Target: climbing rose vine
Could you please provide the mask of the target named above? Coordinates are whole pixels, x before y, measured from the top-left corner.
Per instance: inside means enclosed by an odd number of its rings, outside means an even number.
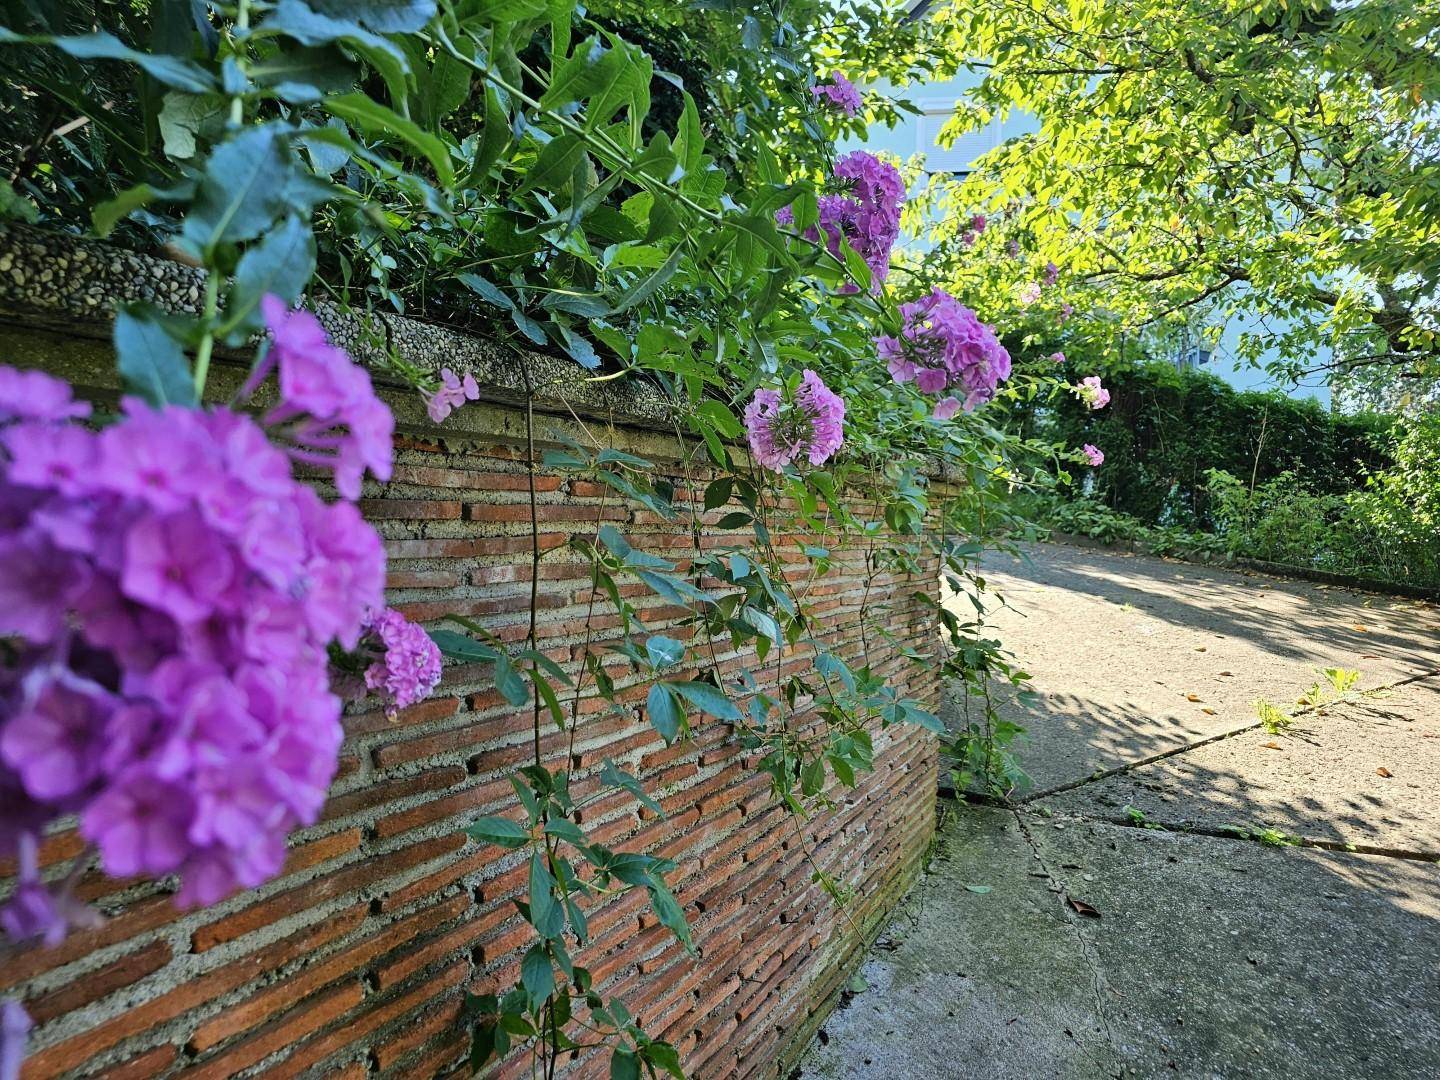
[[[877,350],[896,383],[914,382],[921,392],[934,395],[950,392],[936,404],[935,415],[944,420],[962,409],[967,412],[992,399],[1000,382],[1010,377],[1011,359],[991,327],[979,321],[975,313],[939,288],[917,301],[900,305],[903,327],[899,336],[885,335],[875,338]]]
[[[389,476],[393,420],[363,371],[329,342],[312,314],[288,310],[272,296],[263,307],[274,341],[246,384],[247,394],[277,369],[281,400],[258,421],[228,408],[192,409],[123,398],[119,419],[98,431],[80,424],[90,411],[62,380],[0,367],[0,638],[7,639],[0,686],[0,852],[19,855],[20,881],[2,919],[8,935],[58,941],[86,909],[68,896],[68,882],[53,892],[39,881],[35,846],[48,823],[70,814],[111,876],[180,874],[180,904],[212,904],[237,888],[257,886],[281,870],[288,831],[316,820],[334,772],[342,736],[340,699],[331,687],[328,650],[356,650],[365,634],[368,682],[393,708],[420,699],[438,680],[439,656],[422,631],[382,607],[386,557],[379,537],[354,506],[363,471]],[[343,498],[330,504],[292,474],[292,460],[329,469]]]
[[[800,385],[789,402],[785,401],[779,391],[759,388],[745,410],[745,422],[749,444],[757,462],[764,467],[778,472],[799,458],[805,457],[813,467],[821,465],[839,449],[843,441],[844,402],[828,388],[815,372],[805,368]]]

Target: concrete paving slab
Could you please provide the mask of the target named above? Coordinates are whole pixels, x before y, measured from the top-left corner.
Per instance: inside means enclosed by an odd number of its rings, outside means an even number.
[[[1067,921],[1011,811],[981,809],[966,812],[943,829],[933,862],[860,971],[868,986],[832,1015],[791,1080],[892,1080],[900,1078],[1015,1077],[1090,1080],[1116,1075],[1119,1066],[1104,1037],[1093,973],[1075,929]]]
[[[1440,867],[1426,863],[1088,823],[1060,822],[1035,814],[971,808],[945,826],[939,860],[863,968],[870,985],[828,1020],[824,1035],[794,1075],[801,1080],[867,1080],[900,1076],[924,1080],[1021,1080],[1110,1076],[1324,1080],[1353,1077],[1429,1080],[1440,1074]],[[1082,917],[1064,904],[1068,895],[1093,906],[1099,917]]]
[[[1040,825],[1031,832],[1068,892],[1096,907],[1101,917],[1082,921],[1082,933],[1095,950],[1112,996],[1106,1019],[1129,1075],[1294,1080],[1384,1077],[1390,1080],[1431,1080],[1440,1075],[1440,866],[1410,860],[1271,846],[1250,842],[1091,824],[1060,829]]]
[[[1094,818],[1123,818],[1133,811],[1170,828],[1268,828],[1311,841],[1355,845],[1362,850],[1383,850],[1440,856],[1440,677],[1403,685],[1376,696],[1340,704],[1297,718],[1291,732],[1277,736],[1255,729],[1032,802],[1034,807]]]
[[[986,577],[1011,606],[993,614],[995,633],[1031,674],[1036,695],[1031,703],[1002,702],[1002,708],[1029,729],[1017,753],[1033,782],[1028,790],[1041,791],[1254,722],[1253,703],[1258,696],[1288,702],[1314,679],[1316,669],[1336,665],[1361,670],[1363,687],[1379,686],[1440,669],[1440,614],[1432,604],[1141,556],[1052,545],[1026,545],[1027,562],[992,553],[981,564]],[[964,714],[963,702],[950,701],[945,712],[953,719]]]

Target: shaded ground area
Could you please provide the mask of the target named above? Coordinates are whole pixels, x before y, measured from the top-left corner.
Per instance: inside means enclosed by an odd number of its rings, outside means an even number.
[[[860,989],[832,1017],[796,1075],[801,1080],[854,1078],[1343,1077],[1433,1078],[1440,1073],[1440,622],[1431,605],[1080,548],[1034,547],[1028,564],[996,559],[986,570],[1014,607],[999,616],[1001,638],[1034,677],[1035,697],[1003,706],[1031,731],[1020,758],[1033,781],[1010,808],[952,805],[929,872],[869,956]],[[1257,723],[1252,702],[1262,696],[1291,712],[1320,667],[1358,668],[1361,694],[1300,714],[1284,733],[1266,732]]]

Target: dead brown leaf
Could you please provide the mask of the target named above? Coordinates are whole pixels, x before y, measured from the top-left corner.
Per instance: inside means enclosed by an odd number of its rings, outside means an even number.
[[[1375,770],[1377,775],[1383,778],[1389,778],[1394,775],[1385,767],[1381,766]]]
[[[1223,677],[1233,677],[1233,672],[1225,670],[1218,672],[1218,676]]]
[[[1217,711],[1212,708],[1208,707],[1203,707],[1202,712],[1208,715],[1212,716],[1217,715]]]
[[[1067,905],[1078,914],[1083,917],[1092,918],[1101,918],[1101,912],[1090,904],[1084,901],[1073,897],[1067,894],[1066,899]]]
[[[1361,624],[1354,624],[1352,628],[1357,632],[1366,633],[1370,632],[1365,626]]]
[[[1277,742],[1273,741],[1269,741],[1260,745],[1264,748],[1275,750],[1281,750],[1282,746]]]
[[[1208,647],[1202,646],[1198,646],[1194,648],[1194,651],[1201,652],[1206,652]]]
[[[1197,703],[1203,700],[1197,695],[1193,693],[1187,693],[1185,696],[1188,701]]]

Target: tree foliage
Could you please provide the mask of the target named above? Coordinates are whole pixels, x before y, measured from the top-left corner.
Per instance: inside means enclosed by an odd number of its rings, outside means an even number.
[[[1241,344],[1242,357],[1256,361],[1268,350],[1275,375],[1290,377],[1321,364],[1382,366],[1395,377],[1440,375],[1440,127],[1439,5],[1430,0],[1251,2],[1247,0],[1102,0],[1056,4],[1043,0],[1011,0],[996,4],[953,4],[936,15],[966,67],[982,76],[946,130],[953,136],[1016,110],[1037,116],[1040,128],[987,154],[968,178],[936,188],[934,203],[944,211],[937,270],[970,291],[985,288],[1004,297],[1053,261],[1062,275],[1043,303],[1052,311],[1068,302],[1115,346],[1121,333],[1244,315],[1253,329]],[[965,223],[975,207],[999,215],[983,240],[995,254],[1018,240],[1019,256],[981,259],[964,242]],[[1333,349],[1333,362],[1316,355],[1320,345]]]

